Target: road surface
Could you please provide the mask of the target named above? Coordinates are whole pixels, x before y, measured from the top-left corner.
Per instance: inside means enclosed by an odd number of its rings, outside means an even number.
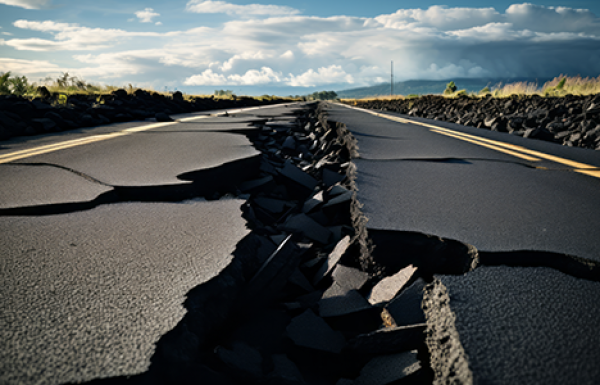
[[[600,295],[600,198],[600,152],[575,148],[452,124],[392,114],[361,110],[340,105],[330,105],[329,119],[346,125],[358,141],[357,177],[358,199],[362,204],[370,236],[386,230],[386,244],[374,244],[388,254],[388,260],[401,258],[407,231],[453,239],[473,245],[479,250],[480,266],[464,275],[434,274],[433,282],[425,291],[423,305],[427,318],[427,342],[436,384],[600,384],[600,333],[596,325],[600,310],[597,299]]]
[[[240,172],[239,168],[252,166],[258,153],[245,133],[255,128],[252,124],[266,119],[255,115],[290,113],[290,107],[273,107],[245,109],[242,117],[209,116],[209,112],[176,116],[180,120],[172,123],[133,122],[67,132],[41,137],[17,138],[0,144],[0,248],[0,384],[58,384],[137,374],[147,370],[158,339],[174,327],[185,314],[183,302],[188,291],[215,276],[230,263],[237,243],[249,233],[240,207],[245,201],[229,197],[207,201],[194,196],[211,190],[220,179],[209,171],[232,163],[234,174],[225,178],[242,179],[253,171]]]

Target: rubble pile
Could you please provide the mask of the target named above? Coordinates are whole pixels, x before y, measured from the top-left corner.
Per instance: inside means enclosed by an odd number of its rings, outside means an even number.
[[[154,119],[158,121],[171,121],[169,115],[199,111],[283,103],[282,99],[268,99],[260,100],[252,98],[242,97],[231,99],[202,98],[196,97],[190,100],[184,99],[183,94],[178,91],[169,96],[157,93],[152,93],[139,89],[132,94],[128,94],[125,90],[121,89],[105,95],[85,95],[81,94],[71,95],[61,101],[58,95],[52,95],[46,89],[46,96],[31,99],[10,95],[0,97],[0,141],[9,139],[13,137],[37,135],[135,120]]]
[[[600,149],[600,95],[577,96],[569,95],[562,97],[521,96],[515,95],[508,98],[493,98],[489,96],[482,98],[472,98],[466,95],[455,98],[447,98],[437,95],[426,95],[416,99],[355,101],[354,105],[363,108],[397,112],[406,115],[449,122],[536,139],[559,143],[567,146]]]
[[[418,267],[411,266],[385,268],[374,261],[371,256],[354,184],[354,165],[351,160],[356,153],[355,141],[343,126],[329,124],[320,108],[314,105],[308,110],[296,110],[296,116],[271,118],[254,133],[252,140],[261,153],[260,172],[255,178],[239,185],[235,195],[248,199],[243,208],[244,215],[252,232],[238,245],[233,262],[216,278],[192,290],[185,305],[189,312],[177,327],[160,340],[149,375],[158,376],[165,381],[194,382],[200,376],[210,383],[227,384],[350,384],[432,383],[425,340],[425,320],[421,304],[425,282]]]

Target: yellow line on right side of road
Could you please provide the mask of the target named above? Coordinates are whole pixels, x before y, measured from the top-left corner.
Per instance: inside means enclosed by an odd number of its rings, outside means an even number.
[[[359,110],[379,117],[398,122],[408,124],[418,125],[429,128],[434,132],[440,134],[444,133],[450,136],[492,149],[525,159],[525,156],[530,155],[537,161],[540,161],[536,157],[571,167],[572,171],[593,177],[600,178],[600,167],[598,167],[564,158],[528,149],[524,147],[494,140],[484,138],[452,130],[435,125],[379,113],[351,106],[343,105],[346,107]],[[492,147],[483,144],[484,142],[492,146]],[[501,151],[500,147],[505,149]]]
[[[435,129],[431,129],[431,131],[447,136],[472,143],[500,152],[530,161],[540,161],[540,159],[499,147],[472,139]]]

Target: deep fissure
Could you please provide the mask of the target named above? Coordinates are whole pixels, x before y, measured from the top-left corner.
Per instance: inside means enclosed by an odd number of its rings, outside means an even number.
[[[227,192],[246,198],[243,211],[251,233],[238,243],[231,263],[215,278],[191,290],[184,305],[188,312],[177,326],[159,339],[149,372],[133,377],[96,380],[90,383],[195,383],[201,378],[208,383],[223,384],[334,383],[343,378],[359,381],[383,356],[389,365],[402,367],[407,372],[392,383],[432,383],[435,379],[429,363],[437,370],[441,359],[451,354],[456,360],[446,373],[436,372],[437,380],[452,378],[468,383],[470,374],[466,357],[460,353],[460,339],[452,325],[451,309],[427,304],[427,298],[444,296],[433,283],[437,274],[464,275],[482,266],[546,266],[577,277],[597,281],[600,275],[597,263],[566,255],[529,251],[494,253],[481,251],[462,242],[414,232],[367,229],[367,221],[356,198],[356,166],[350,161],[359,155],[356,140],[341,123],[327,122],[322,110],[313,105],[309,111],[300,111],[294,124],[268,122],[254,133],[253,143],[260,152],[253,177],[229,186]],[[374,289],[386,280],[404,273],[406,279],[381,303],[374,299]],[[144,195],[143,188],[122,189],[122,195],[131,197]],[[155,196],[182,198],[172,191],[154,192]],[[311,227],[329,230],[325,242]],[[376,303],[366,306],[360,297],[372,299]],[[310,334],[316,334],[326,342],[320,345]],[[441,331],[432,330],[432,324],[444,326]],[[202,180],[207,175],[193,175],[193,180]],[[213,170],[215,176],[224,172],[219,168]],[[220,190],[213,198],[217,199],[224,194]]]

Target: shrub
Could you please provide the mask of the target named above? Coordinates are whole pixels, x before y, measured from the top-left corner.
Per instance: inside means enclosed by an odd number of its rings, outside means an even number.
[[[10,72],[6,72],[0,76],[0,95],[8,95],[11,93],[9,88],[10,82],[9,83]]]
[[[453,80],[446,85],[446,89],[444,90],[444,94],[447,95],[453,94],[457,90],[457,86],[455,84]]]

